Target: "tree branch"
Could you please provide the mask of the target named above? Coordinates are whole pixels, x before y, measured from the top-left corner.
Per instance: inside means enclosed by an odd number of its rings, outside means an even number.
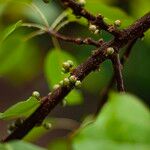
[[[90,72],[95,71],[99,65],[107,59],[109,59],[110,58],[106,55],[107,53],[107,48],[109,47],[113,47],[114,49],[118,49],[118,50],[127,44],[132,40],[142,36],[144,32],[150,28],[150,13],[148,13],[140,19],[138,20],[128,28],[124,30],[120,37],[116,38],[111,41],[107,43],[102,44],[102,46],[84,62],[75,69],[72,71],[71,75],[74,75],[78,80],[82,81]],[[53,91],[49,94],[46,96],[42,98],[42,103],[36,111],[30,116],[11,134],[5,139],[3,140],[4,142],[16,139],[20,139],[24,137],[35,125],[43,121],[45,118],[58,103],[74,88],[74,87],[73,83],[68,86],[62,86]],[[66,0],[62,1],[65,2],[65,1]]]

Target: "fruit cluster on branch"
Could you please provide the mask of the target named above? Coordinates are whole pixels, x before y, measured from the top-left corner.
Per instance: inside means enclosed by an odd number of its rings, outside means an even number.
[[[58,103],[62,101],[69,92],[75,87],[80,87],[83,79],[90,73],[95,70],[99,69],[101,63],[108,59],[111,59],[114,69],[114,75],[110,83],[103,94],[103,98],[107,96],[108,91],[112,84],[115,78],[116,79],[117,85],[119,91],[124,92],[124,89],[122,73],[122,66],[129,55],[132,47],[138,38],[142,37],[145,31],[147,31],[150,27],[150,12],[149,12],[129,26],[127,29],[120,30],[116,27],[121,24],[119,20],[115,21],[114,25],[110,25],[104,22],[103,18],[100,14],[96,16],[86,10],[81,3],[77,3],[76,1],[72,0],[61,0],[62,4],[66,7],[72,9],[74,15],[86,18],[89,23],[89,28],[92,32],[97,33],[99,29],[105,30],[110,33],[114,36],[112,40],[108,42],[104,42],[101,38],[98,42],[88,37],[84,39],[78,38],[67,37],[56,32],[57,31],[49,30],[48,31],[49,34],[59,39],[77,44],[84,44],[93,45],[97,48],[92,54],[89,58],[82,63],[75,69],[71,69],[70,76],[62,81],[58,85],[54,87],[53,91],[46,96],[41,99],[41,104],[34,113],[30,116],[18,127],[7,137],[3,140],[4,142],[16,139],[20,139],[24,137],[35,125],[41,123],[45,118]],[[123,58],[120,61],[119,53],[120,49],[125,46],[128,46]],[[69,71],[71,66],[71,61],[63,64],[64,71]],[[101,107],[99,107],[97,111],[98,112]],[[104,103],[104,98],[102,102]],[[36,92],[33,94],[37,94]]]

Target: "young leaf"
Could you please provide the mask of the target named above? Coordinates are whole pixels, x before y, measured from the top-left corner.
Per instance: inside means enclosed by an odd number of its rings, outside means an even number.
[[[39,62],[41,58],[40,57],[40,52],[33,42],[29,41],[27,42],[23,41],[24,34],[20,32],[16,32],[12,34],[0,45],[0,65],[1,63],[0,72],[0,76],[7,78],[13,82],[13,83],[17,84],[23,82],[27,82],[25,81],[30,80],[38,74],[39,70],[40,62]]]
[[[45,63],[45,73],[48,83],[50,87],[55,86],[53,85],[57,84],[66,77],[70,76],[68,75],[70,74],[64,74],[60,73],[62,72],[62,66],[63,62],[67,61],[68,60],[72,60],[76,66],[76,63],[75,58],[68,53],[64,51],[62,51],[58,49],[53,49],[52,52],[51,50],[47,56]],[[82,102],[83,98],[81,93],[76,90],[73,90],[67,97],[67,104],[71,105],[80,104]]]
[[[51,150],[61,150],[59,149],[64,150],[69,150],[70,149],[69,146],[69,142],[65,139],[58,139],[53,141],[48,145],[48,149]]]
[[[3,150],[47,150],[38,146],[34,145],[33,144],[22,141],[10,141],[12,142],[5,143],[1,144],[3,143],[0,144],[0,149]]]
[[[7,120],[13,119],[21,117],[25,117],[29,116],[32,112],[34,112],[36,108],[40,105],[40,103],[35,97],[31,97],[27,100],[22,102],[19,102],[16,104],[7,109],[5,112],[1,113],[0,114],[0,119]]]
[[[111,94],[111,97],[110,97],[108,102],[104,107],[94,123],[92,124],[87,125],[85,128],[81,128],[77,134],[75,136],[73,140],[73,146],[75,150],[85,149],[88,150],[95,150],[99,149],[108,150],[127,150],[125,149],[131,150],[136,149],[143,150],[147,150],[150,146],[150,113],[148,109],[135,97],[128,94]]]
[[[6,40],[9,36],[10,35],[18,28],[22,25],[22,21],[20,19],[18,22],[12,25],[11,25],[4,30],[4,34],[3,32],[2,34],[1,37],[2,35],[0,42],[1,43]]]

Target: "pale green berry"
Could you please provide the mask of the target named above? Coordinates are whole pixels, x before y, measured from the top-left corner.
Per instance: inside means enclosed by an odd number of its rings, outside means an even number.
[[[62,74],[68,73],[70,69],[69,68],[67,69],[62,68],[61,71]]]
[[[112,47],[108,47],[107,49],[106,56],[111,55],[114,53],[114,48]]]
[[[24,119],[20,118],[17,119],[17,121],[16,119],[14,123],[16,127],[20,126],[24,121]]]
[[[63,81],[63,82],[65,86],[69,86],[70,82],[71,81],[67,78],[66,77]]]
[[[50,123],[44,123],[42,124],[44,128],[48,130],[52,128],[52,124]]]
[[[79,0],[79,4],[82,6],[84,6],[86,4],[86,0]]]
[[[63,86],[64,84],[63,80],[62,79],[59,83],[60,86]]]
[[[69,64],[71,68],[74,64],[72,60],[68,60],[67,63],[69,63]]]
[[[114,23],[115,25],[119,27],[121,25],[121,21],[120,20],[116,20]]]
[[[76,89],[77,88],[81,88],[81,81],[79,80],[77,80],[75,84]]]
[[[89,25],[89,29],[91,32],[95,32],[97,29],[96,25],[89,24],[91,25]]]
[[[73,75],[69,77],[69,79],[71,83],[75,83],[77,80],[77,78]]]
[[[33,91],[32,96],[38,98],[40,98],[40,93],[37,91]]]
[[[60,86],[59,84],[55,84],[53,87],[54,90],[58,89]]]
[[[62,65],[65,70],[70,68],[70,64],[68,62],[64,62]]]
[[[97,30],[94,31],[94,34],[98,34],[99,32],[98,28]]]
[[[16,128],[16,126],[14,122],[13,121],[10,125],[9,123],[7,130],[8,134],[11,134]]]

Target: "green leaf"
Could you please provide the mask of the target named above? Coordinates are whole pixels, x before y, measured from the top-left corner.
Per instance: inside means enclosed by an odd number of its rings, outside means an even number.
[[[12,142],[1,144],[0,145],[0,149],[3,150],[47,150],[45,149],[40,147],[26,142],[22,141],[12,141]]]
[[[64,51],[58,49],[54,49],[48,53],[45,63],[45,73],[48,83],[50,87],[55,86],[53,85],[57,84],[66,77],[70,76],[68,75],[70,74],[62,74],[61,71],[62,67],[62,63],[68,60],[72,60],[76,66],[76,62],[75,58],[68,53]],[[82,94],[76,90],[73,90],[67,97],[67,104],[70,105],[80,104],[83,100]]]
[[[18,33],[18,31],[10,35],[0,46],[0,65],[1,63],[0,72],[0,76],[4,77],[10,80],[15,84],[22,83],[20,82],[25,82],[28,80],[30,80],[38,74],[39,70],[40,62],[39,62],[41,58],[40,53],[38,49],[34,44],[34,43],[29,41],[27,42],[26,43],[23,39],[24,35],[20,29]]]
[[[22,25],[22,21],[20,19],[18,22],[12,25],[11,25],[4,30],[4,34],[3,32],[2,35],[0,42],[1,43],[7,39],[14,31]]]
[[[56,122],[55,118],[47,118],[42,122],[45,123],[51,123],[52,124],[52,128],[51,129],[47,129],[42,126],[44,125],[37,126],[32,129],[23,139],[24,140],[28,142],[34,142],[41,138],[43,136],[47,133],[51,131],[53,128],[54,127],[55,129]]]
[[[53,142],[49,144],[48,149],[51,150],[69,150],[70,149],[69,146],[68,141],[65,139],[57,139],[53,141],[51,141]]]
[[[96,150],[100,149],[107,150],[127,150],[125,149],[131,150],[135,149],[142,150],[148,150],[150,146],[150,113],[148,109],[141,103],[139,99],[131,95],[127,94],[119,94],[113,93],[110,97],[108,102],[103,108],[101,112],[94,123],[86,126],[85,128],[81,128],[75,136],[73,140],[73,146],[75,150],[85,149],[88,150]]]
[[[0,113],[0,119],[7,120],[8,120],[21,117],[25,117],[29,116],[32,112],[34,112],[36,108],[40,105],[40,103],[35,97],[31,97],[27,100],[22,102],[20,102],[12,106],[5,111],[6,112]]]

